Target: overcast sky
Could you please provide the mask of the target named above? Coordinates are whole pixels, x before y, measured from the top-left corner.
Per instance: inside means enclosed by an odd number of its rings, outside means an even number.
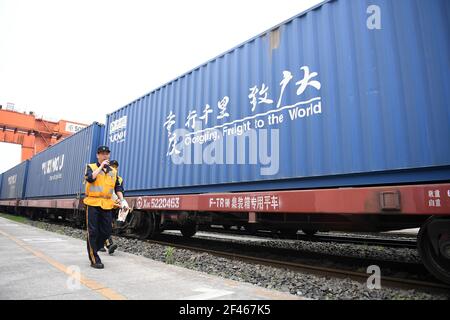
[[[79,0],[75,1],[47,0],[0,0],[0,104],[13,103],[19,108],[34,111],[49,118],[87,122],[98,121],[104,123],[105,114],[115,110],[214,57],[312,6],[322,0],[179,0],[149,1]]]
[[[51,120],[65,119],[89,124],[95,121],[105,123],[105,115],[129,103],[135,99],[245,41],[322,1],[318,0],[185,0],[144,1],[86,0],[69,1],[57,0],[0,0],[0,104],[14,103],[17,109],[32,111]],[[3,159],[3,165],[18,161]],[[0,152],[6,148],[0,142]]]

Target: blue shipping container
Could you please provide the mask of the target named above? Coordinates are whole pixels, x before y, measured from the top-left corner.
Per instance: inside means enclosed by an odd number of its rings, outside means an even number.
[[[1,194],[2,184],[3,180],[2,182],[3,177],[3,173],[0,173],[0,196]]]
[[[120,161],[119,173],[123,176],[128,194],[133,195],[333,187],[446,181],[450,180],[450,48],[450,0],[336,0],[325,2],[238,46],[108,115],[105,136],[115,158]]]
[[[27,160],[12,168],[2,174],[2,178],[0,198],[1,200],[12,199],[23,199],[26,187],[25,182],[27,178],[28,169],[29,161]]]
[[[74,197],[84,193],[84,186],[83,184],[86,165],[96,161],[96,149],[101,144],[104,133],[104,126],[97,123],[95,123],[90,126],[78,132],[34,156],[30,161],[25,198],[30,199],[43,197],[50,198]]]

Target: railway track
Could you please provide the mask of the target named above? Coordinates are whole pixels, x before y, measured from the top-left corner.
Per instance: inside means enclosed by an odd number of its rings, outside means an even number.
[[[298,237],[298,240],[302,240],[316,242],[323,242],[346,243],[357,244],[371,246],[378,246],[398,248],[417,248],[417,240],[397,239],[392,239],[377,237],[362,237],[352,236],[324,235],[317,235],[312,237],[304,236],[303,235]]]
[[[319,261],[289,261],[282,258],[282,254],[276,257],[267,257],[273,254],[274,250],[269,250],[268,256],[264,257],[253,253],[246,253],[242,250],[237,252],[233,249],[234,245],[225,244],[223,249],[216,247],[212,249],[209,241],[206,247],[196,241],[187,241],[190,243],[181,243],[177,236],[168,238],[152,240],[145,240],[146,242],[171,247],[198,252],[207,253],[215,256],[232,259],[254,264],[258,264],[291,270],[298,272],[308,273],[325,277],[346,278],[365,284],[370,275],[366,273],[343,268],[318,265]],[[394,288],[421,290],[427,292],[446,293],[450,293],[450,286],[430,280],[421,280],[392,276],[387,276],[381,275],[381,286]],[[414,270],[420,273],[426,273],[425,269],[419,264],[397,262],[377,261],[373,261],[369,259],[364,259],[366,265],[370,265],[377,262],[382,265],[381,270],[391,267],[395,265],[399,268],[407,268],[408,271]],[[346,257],[333,257],[340,261],[346,260],[348,264],[352,261],[357,261],[361,262],[361,259],[357,259]],[[281,249],[279,253],[285,253],[293,250],[285,250]],[[252,244],[250,250],[254,252],[255,247]],[[261,249],[258,245],[256,252]],[[311,254],[307,258],[311,258]]]
[[[334,234],[317,234],[312,236],[304,234],[298,234],[294,236],[279,235],[275,233],[265,232],[250,233],[250,232],[235,230],[220,230],[213,228],[215,229],[208,229],[203,231],[214,233],[257,237],[263,239],[272,239],[295,240],[330,243],[345,243],[372,246],[379,246],[395,248],[417,248],[417,240],[413,237],[401,237],[403,238],[385,236],[381,237],[375,236],[363,236],[355,234],[355,235],[332,233]]]
[[[414,249],[417,248],[417,240],[397,239],[392,239],[377,237],[364,237],[352,236],[330,235],[316,235],[312,236],[304,235],[297,235],[296,240],[308,241],[312,242],[337,243],[343,243],[363,245],[370,246],[378,246],[396,248],[410,248]]]

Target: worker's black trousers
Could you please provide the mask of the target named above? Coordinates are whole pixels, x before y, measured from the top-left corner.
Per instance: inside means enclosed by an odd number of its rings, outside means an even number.
[[[101,261],[98,255],[98,250],[104,246],[104,242],[111,236],[112,230],[112,217],[111,210],[105,210],[100,207],[87,206],[86,210],[87,238],[87,245],[88,255],[91,263],[100,263]]]
[[[111,218],[112,228],[114,228],[114,223],[112,222],[116,219],[116,215],[117,211],[116,213],[117,210],[113,210],[109,211],[111,212]],[[113,240],[111,235],[106,241],[105,240],[104,246],[108,248],[113,244]]]

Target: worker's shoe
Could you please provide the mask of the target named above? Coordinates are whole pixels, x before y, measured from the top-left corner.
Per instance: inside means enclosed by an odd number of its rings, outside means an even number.
[[[103,247],[98,250],[98,251],[102,252],[106,252],[106,249]]]
[[[114,253],[114,251],[118,248],[117,244],[112,244],[112,245],[108,247],[108,252],[110,255]]]
[[[103,269],[104,267],[104,266],[101,262],[99,263],[91,263],[91,267],[97,269]]]

